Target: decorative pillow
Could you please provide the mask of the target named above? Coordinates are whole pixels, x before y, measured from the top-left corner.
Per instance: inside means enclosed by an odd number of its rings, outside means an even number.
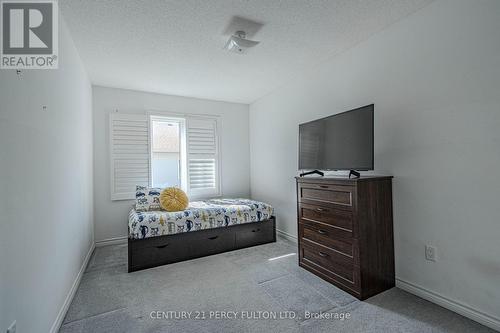
[[[162,189],[160,188],[152,188],[144,186],[136,186],[136,211],[150,211],[161,210],[160,200],[160,196]]]
[[[163,190],[160,196],[161,207],[167,211],[173,212],[174,211],[180,211],[184,210],[188,207],[189,201],[187,196],[185,192],[178,188],[174,187],[168,187]]]

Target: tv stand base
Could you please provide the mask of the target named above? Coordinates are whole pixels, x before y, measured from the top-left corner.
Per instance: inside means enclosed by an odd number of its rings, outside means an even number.
[[[324,173],[318,170],[316,170],[312,171],[303,173],[300,174],[300,178],[301,177],[312,174],[317,174],[321,176],[324,176]]]
[[[350,170],[349,174],[349,178],[351,178],[351,176],[355,176],[352,178],[360,178],[361,174],[360,176],[360,173],[354,170]]]

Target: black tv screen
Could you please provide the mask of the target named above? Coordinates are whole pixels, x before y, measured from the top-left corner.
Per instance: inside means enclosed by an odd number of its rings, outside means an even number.
[[[299,125],[299,169],[338,170],[373,170],[374,164],[374,104],[334,115],[324,118],[305,123]]]

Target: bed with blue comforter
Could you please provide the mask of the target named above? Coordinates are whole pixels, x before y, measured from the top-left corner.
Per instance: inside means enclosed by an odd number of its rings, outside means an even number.
[[[170,235],[214,228],[218,228],[247,223],[265,221],[271,218],[274,213],[273,207],[265,203],[248,199],[212,199],[208,200],[191,202],[186,210],[177,212],[157,211],[137,211],[134,207],[129,214],[129,239],[142,239],[159,236]]]

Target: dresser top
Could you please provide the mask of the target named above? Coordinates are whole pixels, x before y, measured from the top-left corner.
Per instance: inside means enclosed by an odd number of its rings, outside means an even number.
[[[343,176],[307,176],[301,177],[297,176],[295,177],[297,182],[338,182],[355,183],[367,181],[385,180],[389,180],[393,178],[393,176],[371,175],[366,175],[359,178],[348,178],[347,176],[341,177]]]

